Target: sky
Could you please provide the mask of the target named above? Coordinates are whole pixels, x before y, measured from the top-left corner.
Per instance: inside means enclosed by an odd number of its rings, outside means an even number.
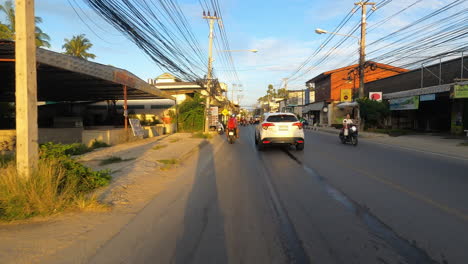
[[[235,93],[241,95],[241,105],[248,106],[255,104],[257,99],[265,94],[268,84],[272,84],[277,88],[283,85],[281,79],[291,75],[294,70],[322,44],[327,35],[314,33],[316,27],[332,31],[354,6],[354,0],[219,0],[224,19],[223,23],[230,42],[231,49],[239,50],[246,49],[258,49],[259,53],[241,52],[231,53],[244,91]],[[51,37],[51,51],[63,52],[62,47],[65,38],[70,38],[74,35],[83,34],[94,44],[90,51],[97,56],[93,61],[125,69],[145,80],[156,77],[164,72],[134,44],[104,21],[80,0],[36,0],[36,16],[42,17],[41,29]],[[449,0],[425,0],[419,2],[412,8],[368,33],[368,41],[371,41],[409,23],[426,14],[452,1]],[[358,43],[353,39],[349,39],[327,62],[312,70],[300,78],[292,81],[288,85],[288,89],[304,89],[306,80],[310,79],[321,73],[332,69],[346,66],[358,59],[357,54]],[[208,45],[208,26],[202,18],[202,8],[197,0],[179,0],[180,5],[193,29],[195,35],[205,52]],[[367,20],[369,27],[415,1],[416,0],[394,0],[377,11]],[[228,84],[228,89],[232,88],[233,80],[230,80],[227,70],[216,58],[220,56],[219,51],[214,51],[214,69],[219,80]],[[77,10],[86,21],[94,21],[85,23],[77,15],[70,4],[81,6],[82,10]],[[360,16],[356,13],[345,28],[358,23]]]

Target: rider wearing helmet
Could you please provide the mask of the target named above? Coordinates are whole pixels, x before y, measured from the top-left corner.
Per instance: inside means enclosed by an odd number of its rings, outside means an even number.
[[[238,122],[237,121],[236,114],[232,114],[229,120],[228,119],[227,128],[228,132],[231,130],[234,130],[236,134],[236,135],[238,139],[240,135],[239,134]],[[229,133],[227,133],[226,132],[227,137]]]

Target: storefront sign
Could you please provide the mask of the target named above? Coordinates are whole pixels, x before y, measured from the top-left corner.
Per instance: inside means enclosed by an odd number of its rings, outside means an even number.
[[[344,102],[348,102],[352,101],[352,89],[342,89],[341,92],[341,101]]]
[[[381,102],[382,100],[382,92],[369,92],[369,97],[372,101],[373,100]]]
[[[424,95],[420,95],[420,96],[419,100],[422,101],[434,101],[435,99],[435,94],[428,94]]]
[[[454,98],[468,98],[468,85],[454,85]]]
[[[412,97],[408,97],[393,99],[389,100],[390,106],[390,110],[411,110],[418,109],[419,107],[419,96],[410,96]]]

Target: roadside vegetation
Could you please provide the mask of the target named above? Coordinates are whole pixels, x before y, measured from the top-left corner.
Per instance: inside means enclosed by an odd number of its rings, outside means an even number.
[[[390,111],[389,106],[387,102],[380,102],[366,98],[356,99],[359,104],[360,112],[360,116],[364,123],[365,129],[376,128],[385,128],[385,123],[386,118],[390,115]]]
[[[178,128],[179,132],[197,132],[203,130],[204,122],[204,104],[203,106],[204,99],[197,94],[193,97],[195,98],[185,100],[182,104],[179,105],[178,109],[179,113],[178,122]]]
[[[197,133],[193,133],[192,136],[192,138],[198,138],[207,139],[211,139],[212,137],[213,136],[209,133],[195,132]]]
[[[152,148],[153,150],[157,150],[162,149],[167,147],[169,145],[163,144],[159,144],[157,145]]]
[[[174,143],[183,140],[180,138],[174,138],[169,140],[170,143]]]
[[[92,191],[100,187],[108,185],[111,179],[110,170],[94,171],[71,158],[71,155],[77,155],[82,154],[90,149],[81,144],[71,144],[67,145],[47,143],[40,146],[40,157],[37,170],[27,179],[18,176],[16,170],[16,165],[13,158],[9,157],[3,157],[0,169],[0,220],[4,220],[8,221],[28,218],[36,216],[44,216],[58,213],[65,210],[76,209],[84,209],[92,207],[102,207],[91,194]]]
[[[162,160],[157,160],[157,162],[162,164],[163,165],[159,168],[162,170],[168,170],[172,168],[176,165],[180,163],[181,162],[177,159],[164,159]]]

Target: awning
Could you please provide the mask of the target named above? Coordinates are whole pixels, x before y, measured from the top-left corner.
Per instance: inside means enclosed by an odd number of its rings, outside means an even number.
[[[317,102],[305,105],[302,109],[302,113],[306,113],[312,111],[321,111],[321,109],[325,106],[325,102],[323,101],[319,102]]]
[[[391,93],[384,93],[383,95],[383,99],[393,99],[407,97],[422,95],[429,94],[448,92],[452,89],[450,88],[456,83],[451,83],[449,84],[444,84],[433,86],[415,89],[397,92]],[[458,84],[468,84],[468,82],[461,82]]]
[[[338,108],[342,109],[348,107],[356,107],[360,105],[356,102],[342,102],[344,103],[340,103],[336,105]]]
[[[38,47],[36,55],[37,63],[37,96],[38,101],[88,101],[119,100],[123,99],[123,85],[127,86],[127,99],[176,99],[169,94],[149,84],[126,70],[107,65],[100,64],[75,57],[39,48]],[[0,101],[11,102],[15,100],[15,47],[13,41],[4,40],[0,40],[0,88]]]

